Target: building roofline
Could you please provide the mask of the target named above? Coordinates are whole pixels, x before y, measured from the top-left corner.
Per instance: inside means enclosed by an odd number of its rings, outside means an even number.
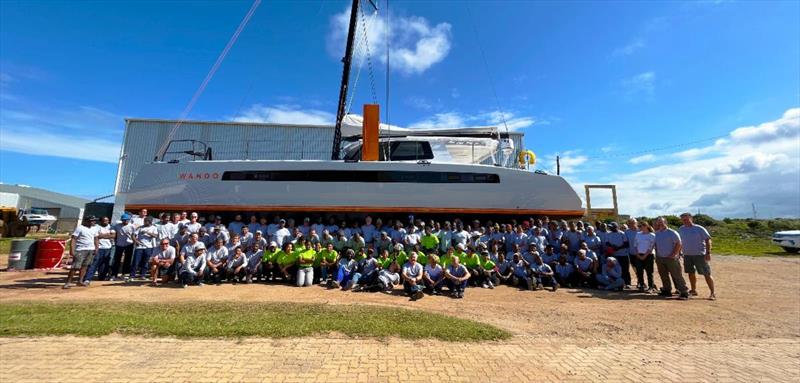
[[[212,125],[248,125],[266,127],[291,127],[314,128],[324,128],[328,129],[334,127],[334,125],[302,124],[280,123],[248,122],[226,121],[193,120],[183,120],[180,124]],[[177,123],[181,120],[168,119],[146,118],[133,118],[129,117],[125,119],[126,124],[134,122],[139,123],[145,123],[149,122],[160,123]]]

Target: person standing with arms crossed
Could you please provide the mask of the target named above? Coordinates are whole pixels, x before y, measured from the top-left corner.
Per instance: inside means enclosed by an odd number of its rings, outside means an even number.
[[[709,233],[704,227],[694,224],[692,215],[687,212],[680,215],[683,224],[678,231],[680,235],[683,246],[684,260],[684,271],[688,274],[691,287],[690,295],[697,296],[696,286],[697,282],[696,277],[696,273],[703,275],[710,290],[709,300],[716,300],[714,281],[709,263],[711,259],[711,238]]]

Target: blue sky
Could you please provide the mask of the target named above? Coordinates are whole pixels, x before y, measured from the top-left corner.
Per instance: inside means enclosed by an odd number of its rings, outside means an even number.
[[[639,215],[699,211],[719,216],[749,216],[754,202],[761,216],[800,216],[800,2],[428,2],[390,1],[390,6],[390,124],[411,127],[501,125],[501,111],[511,128],[525,131],[527,147],[539,155],[539,167],[551,171],[555,154],[563,156],[562,173],[581,194],[585,183],[617,183],[622,212]],[[250,7],[251,1],[96,2],[0,1],[0,182],[32,185],[90,198],[112,193],[124,117],[177,118]],[[243,119],[280,122],[332,122],[335,114],[348,1],[263,2],[188,117],[213,120]],[[377,101],[385,106],[386,13],[365,14]],[[355,105],[372,101],[368,70],[365,64],[356,88]]]

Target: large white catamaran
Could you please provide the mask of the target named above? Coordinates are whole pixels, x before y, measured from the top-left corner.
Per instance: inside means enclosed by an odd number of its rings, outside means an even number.
[[[508,136],[494,127],[435,130],[400,129],[379,124],[377,105],[367,105],[360,133],[345,111],[358,10],[360,0],[353,0],[345,53],[331,160],[213,160],[213,149],[200,141],[170,140],[151,163],[145,165],[135,178],[129,190],[117,199],[130,211],[146,208],[152,211],[247,212],[296,212],[361,214],[368,213],[409,214],[446,214],[580,217],[584,213],[579,196],[562,177],[528,170],[523,164],[528,158],[509,158],[514,149],[508,147]],[[523,167],[505,167],[498,163],[518,160]],[[343,137],[347,144],[342,146]]]

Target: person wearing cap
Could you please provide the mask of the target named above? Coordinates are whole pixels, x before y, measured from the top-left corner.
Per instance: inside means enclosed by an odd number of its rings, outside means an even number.
[[[111,267],[111,274],[109,279],[113,281],[119,277],[119,273],[125,274],[129,273],[133,254],[133,237],[135,233],[135,227],[130,221],[130,214],[124,213],[121,217],[121,222],[114,225],[113,229],[115,232],[115,241],[114,258]]]
[[[613,256],[617,265],[621,270],[621,274],[624,282],[623,286],[629,286],[631,282],[629,255],[630,241],[628,241],[628,237],[624,232],[620,231],[616,222],[611,222],[608,226],[610,231],[606,236],[605,248],[606,248],[606,256]]]
[[[229,257],[228,248],[225,246],[222,238],[218,238],[214,244],[214,246],[209,249],[207,255],[207,266],[208,272],[207,276],[209,280],[216,284],[220,284],[224,276],[226,270],[225,266]]]
[[[157,280],[160,275],[162,278],[162,283],[166,283],[170,281],[174,272],[172,272],[175,264],[176,256],[176,249],[170,245],[169,239],[165,238],[160,240],[159,247],[153,255],[149,262],[150,262],[151,283],[152,286],[158,286]]]
[[[205,227],[200,227],[199,231],[197,233],[198,237],[198,241],[203,243],[206,247],[208,249],[213,246],[215,242],[213,237],[206,231]]]
[[[614,256],[608,256],[605,263],[601,268],[601,272],[597,274],[596,278],[598,283],[598,288],[605,290],[617,290],[622,291],[625,285],[625,282],[622,276],[622,271],[618,262]]]
[[[130,273],[129,280],[133,280],[137,278],[145,279],[145,274],[148,268],[149,261],[156,246],[158,238],[158,233],[157,229],[153,224],[153,218],[149,216],[144,218],[144,223],[141,227],[137,228],[133,239],[135,243],[133,261]],[[137,277],[137,271],[139,271],[139,275]]]
[[[401,275],[405,293],[414,301],[422,298],[424,295],[422,291],[424,287],[423,280],[423,266],[417,262],[417,253],[412,253],[409,257],[407,262],[403,265]]]
[[[714,280],[711,273],[711,268],[709,263],[711,260],[711,237],[707,230],[702,226],[693,223],[693,215],[687,212],[680,215],[683,224],[678,230],[681,239],[684,262],[684,271],[688,274],[691,287],[689,294],[693,296],[697,296],[697,282],[696,273],[703,275],[710,291],[709,300],[716,300]]]
[[[281,274],[278,265],[278,258],[281,252],[275,241],[271,241],[262,252],[261,261],[260,273],[259,280],[262,276],[265,281],[272,281]]]
[[[404,251],[403,246],[402,244],[396,244],[393,248],[393,252],[391,253],[391,257],[397,262],[399,266],[403,267],[406,263],[408,259],[407,253]]]
[[[184,260],[180,271],[181,285],[184,289],[189,284],[195,283],[199,286],[203,286],[203,277],[206,267],[206,247],[199,241],[193,254],[188,254]]]
[[[458,256],[452,256],[452,263],[444,271],[446,282],[451,292],[452,298],[461,299],[464,297],[464,292],[467,286],[468,282],[472,275],[464,265],[460,263],[460,260]]]
[[[97,273],[97,279],[102,281],[106,279],[108,275],[109,267],[111,260],[112,241],[116,236],[114,229],[109,223],[109,217],[101,217],[100,224],[91,227],[97,231],[97,237],[99,241],[96,255],[83,279],[84,284],[89,284],[93,279],[96,271]]]
[[[190,222],[184,225],[187,229],[189,233],[198,233],[202,227],[202,226],[198,221],[198,215],[196,212],[192,212],[190,216]]]
[[[72,280],[76,271],[79,272],[78,282],[83,282],[88,266],[92,263],[99,245],[99,240],[97,230],[92,228],[96,222],[95,216],[84,217],[84,221],[73,231],[69,252],[73,260],[72,264],[69,271],[66,283],[62,287],[69,290],[72,286]],[[88,283],[84,283],[83,286],[88,286]]]

